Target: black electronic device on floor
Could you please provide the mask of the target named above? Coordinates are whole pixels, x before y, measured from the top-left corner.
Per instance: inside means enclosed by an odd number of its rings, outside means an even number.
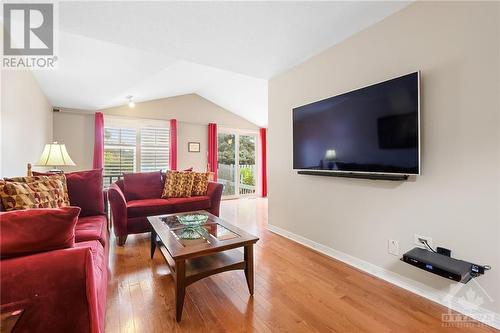
[[[484,268],[489,269],[489,266],[481,266],[465,261],[453,258],[449,256],[442,254],[430,251],[426,249],[416,247],[404,254],[401,260],[409,264],[427,271],[452,280],[464,283],[466,283],[471,279],[479,275],[484,274]]]

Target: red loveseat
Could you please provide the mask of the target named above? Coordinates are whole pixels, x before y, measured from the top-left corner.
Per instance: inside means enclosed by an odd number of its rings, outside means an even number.
[[[49,244],[38,243],[45,252],[41,252],[38,246],[30,253],[22,253],[18,256],[5,258],[2,253],[0,283],[0,300],[2,313],[22,308],[24,312],[15,327],[14,332],[84,332],[101,333],[105,331],[105,318],[108,277],[108,241],[109,237],[105,212],[104,195],[102,189],[102,170],[66,173],[69,198],[71,205],[81,208],[74,230],[74,242],[63,248],[55,249]],[[29,233],[20,226],[18,232],[14,226],[8,237],[6,231],[0,236],[2,249],[8,244],[17,244],[16,237],[24,241]],[[17,212],[25,212],[31,215],[29,221],[35,225],[42,223],[49,225],[56,221],[36,216],[40,211],[49,209],[31,209]],[[0,225],[12,218],[6,216],[12,212],[3,212],[0,216]],[[51,243],[47,239],[44,243]],[[30,237],[36,237],[35,233]]]
[[[209,182],[207,194],[204,196],[195,196],[184,198],[177,198],[161,199],[164,185],[164,177],[160,171],[157,172],[150,172],[127,174],[121,179],[112,184],[108,190],[108,197],[111,210],[114,233],[118,240],[118,245],[124,245],[127,237],[130,234],[149,232],[150,228],[147,218],[149,216],[191,211],[198,210],[206,210],[218,217],[223,185],[215,182]]]

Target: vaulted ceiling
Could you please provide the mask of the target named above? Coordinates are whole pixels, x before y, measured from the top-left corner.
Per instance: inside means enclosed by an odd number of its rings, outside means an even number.
[[[59,57],[57,70],[35,72],[36,77],[53,106],[93,110],[125,104],[127,95],[133,95],[136,102],[191,93],[196,93],[260,126],[267,126],[267,80],[406,6],[408,2],[160,2],[59,2]]]

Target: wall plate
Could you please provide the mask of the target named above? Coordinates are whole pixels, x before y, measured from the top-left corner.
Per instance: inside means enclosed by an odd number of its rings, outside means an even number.
[[[399,248],[399,242],[396,240],[388,240],[388,253],[393,255],[398,256],[400,255]]]

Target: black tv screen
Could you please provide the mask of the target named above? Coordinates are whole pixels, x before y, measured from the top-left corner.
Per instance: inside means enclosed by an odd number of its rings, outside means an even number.
[[[419,72],[416,72],[299,107],[293,109],[293,168],[299,170],[322,170],[336,172],[347,172],[413,174],[420,174],[419,129]]]

